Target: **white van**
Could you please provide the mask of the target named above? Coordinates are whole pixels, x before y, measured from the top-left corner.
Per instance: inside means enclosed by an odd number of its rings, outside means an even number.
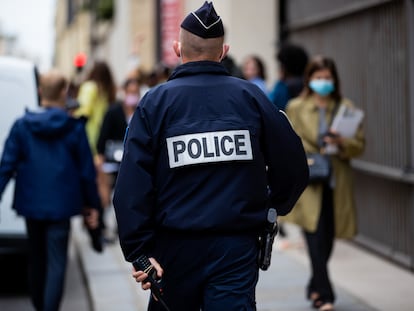
[[[0,56],[0,155],[3,153],[4,143],[15,120],[24,114],[26,108],[33,109],[39,106],[38,91],[38,75],[35,65],[29,61],[12,57]],[[14,180],[12,179],[8,184],[2,196],[0,203],[0,254],[10,253],[25,252],[26,248],[26,235],[24,219],[16,214],[12,208],[14,191]]]

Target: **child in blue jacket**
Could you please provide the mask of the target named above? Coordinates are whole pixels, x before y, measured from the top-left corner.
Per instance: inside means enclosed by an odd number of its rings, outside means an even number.
[[[13,124],[5,144],[0,164],[0,198],[9,180],[13,177],[16,181],[13,206],[17,213],[25,218],[27,232],[29,243],[29,278],[32,302],[37,310],[58,310],[62,298],[67,258],[68,243],[70,230],[70,217],[83,213],[89,229],[97,227],[97,210],[101,208],[95,180],[95,170],[83,123],[69,116],[65,108],[67,81],[58,71],[51,71],[41,76],[40,89],[42,100],[42,107],[35,111],[28,111]]]

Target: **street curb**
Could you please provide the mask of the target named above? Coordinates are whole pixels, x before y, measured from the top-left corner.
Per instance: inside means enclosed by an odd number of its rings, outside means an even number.
[[[76,224],[74,239],[74,243],[78,254],[83,275],[90,299],[91,311],[120,311],[145,310],[147,301],[146,294],[142,295],[141,291],[130,274],[131,266],[123,260],[118,244],[111,245],[107,245],[102,253],[98,253],[93,250],[86,232],[80,224]]]
[[[91,290],[89,284],[85,269],[82,261],[81,252],[77,242],[73,234],[73,240],[74,252],[75,260],[77,261],[80,268],[81,279],[85,285],[87,295],[88,305],[88,310],[90,311],[94,311],[95,309],[93,303],[93,299]]]

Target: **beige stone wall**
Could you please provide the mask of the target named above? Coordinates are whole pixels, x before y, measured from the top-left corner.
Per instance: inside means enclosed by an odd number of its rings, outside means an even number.
[[[115,82],[120,85],[131,70],[138,66],[144,70],[148,71],[152,69],[156,61],[156,2],[152,0],[124,0],[122,1],[116,1],[115,16],[108,30],[104,40],[96,48],[94,52],[94,57],[105,60],[109,63],[114,76]]]
[[[67,14],[66,9],[66,1],[60,0],[57,3],[57,7],[55,23],[56,34],[54,66],[58,68],[70,78],[74,77],[76,72],[73,63],[73,59],[78,52],[83,52],[90,56],[90,25],[91,21],[89,13],[87,11],[83,11],[75,17],[72,23],[68,27],[66,23]]]
[[[277,1],[273,0],[231,0],[219,1],[217,0],[213,2],[216,10],[223,20],[226,32],[226,42],[231,45],[229,53],[240,65],[247,54],[256,54],[262,58],[265,64],[268,78],[267,83],[270,88],[273,84],[277,75],[277,66],[275,58],[277,34],[278,34],[277,23],[278,12]],[[189,12],[197,9],[205,1],[195,0],[186,0],[185,11]]]
[[[157,60],[156,49],[157,32],[156,21],[156,1],[152,0],[131,0],[131,12],[132,14],[130,22],[131,28],[131,41],[138,41],[139,45],[140,64],[144,70],[148,70],[152,69]]]
[[[119,0],[115,2],[116,7],[115,18],[108,29],[105,37],[95,51],[94,57],[98,57],[108,61],[112,68],[116,77],[117,83],[121,83],[128,70],[133,66],[134,62],[130,56],[135,53],[139,53],[139,64],[144,70],[151,70],[157,61],[157,24],[156,0]],[[218,13],[223,19],[226,30],[226,42],[230,44],[230,53],[239,65],[248,54],[257,54],[264,60],[267,70],[269,87],[273,84],[276,77],[275,47],[277,35],[276,27],[278,14],[275,0],[262,0],[258,1],[246,0],[215,0],[214,4]],[[81,50],[89,55],[91,51],[90,42],[90,28],[91,22],[89,12],[79,13],[72,24],[66,29],[66,0],[57,0],[56,27],[56,49],[55,58],[56,65],[70,75],[75,74],[72,62],[74,55]],[[205,0],[183,0],[184,15],[198,8]]]

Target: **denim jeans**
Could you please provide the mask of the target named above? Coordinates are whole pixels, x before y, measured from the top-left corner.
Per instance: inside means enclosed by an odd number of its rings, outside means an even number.
[[[63,294],[63,290],[65,281],[65,274],[67,262],[68,242],[70,230],[70,219],[54,221],[48,220],[42,220],[26,219],[26,224],[29,242],[29,285],[32,302],[37,311],[58,311]]]

